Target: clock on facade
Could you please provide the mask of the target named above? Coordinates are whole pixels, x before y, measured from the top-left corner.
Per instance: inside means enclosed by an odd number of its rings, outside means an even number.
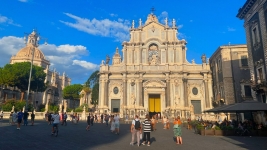
[[[118,94],[119,90],[118,87],[114,87],[113,92],[115,93],[113,94]]]

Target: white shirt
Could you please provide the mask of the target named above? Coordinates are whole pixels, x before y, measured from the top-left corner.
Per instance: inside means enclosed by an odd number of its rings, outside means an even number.
[[[115,123],[119,123],[119,118],[120,120],[119,116],[116,116],[114,117]]]
[[[60,123],[60,118],[59,114],[52,114],[52,118],[54,119],[53,123]]]

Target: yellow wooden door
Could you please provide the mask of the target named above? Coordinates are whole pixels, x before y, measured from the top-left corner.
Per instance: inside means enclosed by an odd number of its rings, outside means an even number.
[[[160,98],[156,98],[152,97],[152,99],[150,96],[149,101],[149,112],[160,112],[161,111],[161,107]]]

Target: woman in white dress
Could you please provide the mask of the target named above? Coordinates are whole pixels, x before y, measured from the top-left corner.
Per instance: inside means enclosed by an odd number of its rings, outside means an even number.
[[[115,134],[119,135],[119,124],[120,126],[119,121],[120,118],[118,114],[116,114],[114,118],[115,130],[116,133]]]
[[[115,128],[114,116],[113,115],[110,117],[110,121],[111,129],[110,127],[111,132],[114,132]]]

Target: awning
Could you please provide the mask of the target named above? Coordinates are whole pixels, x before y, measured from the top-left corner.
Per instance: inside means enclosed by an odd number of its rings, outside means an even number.
[[[267,105],[266,103],[262,103],[257,101],[249,100],[251,101],[245,101],[240,103],[236,103],[227,105],[225,105],[218,107],[205,111],[206,112],[218,112],[216,113],[221,112],[244,112],[261,111],[267,111]]]

